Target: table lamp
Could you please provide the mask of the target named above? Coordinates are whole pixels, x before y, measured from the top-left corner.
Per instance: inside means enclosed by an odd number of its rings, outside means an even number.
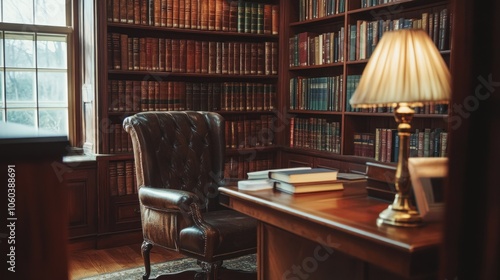
[[[398,124],[398,135],[400,143],[395,180],[396,193],[393,203],[380,213],[376,223],[380,226],[384,224],[396,226],[409,227],[422,225],[422,219],[411,201],[411,185],[408,167],[409,147],[409,139],[411,132],[411,123],[414,113],[413,107],[421,106],[432,103],[447,103],[450,98],[450,74],[447,66],[437,48],[427,33],[420,29],[402,29],[398,30],[385,32],[376,47],[363,72],[358,86],[350,100],[350,104],[355,108],[365,108],[381,106],[389,106],[394,107],[395,120]]]

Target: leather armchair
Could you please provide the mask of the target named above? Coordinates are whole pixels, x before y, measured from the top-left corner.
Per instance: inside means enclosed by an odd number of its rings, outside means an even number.
[[[218,187],[224,183],[224,158],[225,152],[224,119],[219,114],[211,112],[178,111],[144,112],[126,118],[123,123],[124,128],[131,136],[133,147],[141,215],[143,238],[142,251],[145,267],[144,279],[150,279],[150,251],[153,246],[159,246],[182,253],[186,256],[197,259],[205,279],[218,279],[218,272],[223,260],[234,258],[256,252],[256,232],[257,222],[253,219],[233,210],[225,208],[219,204]]]

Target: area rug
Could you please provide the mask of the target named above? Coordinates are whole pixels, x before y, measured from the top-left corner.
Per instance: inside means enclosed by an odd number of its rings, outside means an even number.
[[[196,262],[196,260],[191,258],[182,259],[151,265],[151,276],[155,276],[167,273],[177,272],[189,269],[198,268],[200,267]],[[118,271],[110,273],[93,276],[92,277],[73,279],[76,280],[98,280],[102,279],[131,280],[141,280],[144,273],[144,267],[140,265],[140,267]],[[256,271],[257,268],[256,263],[256,255],[252,254],[230,260],[224,261],[223,266],[229,269],[248,271]]]

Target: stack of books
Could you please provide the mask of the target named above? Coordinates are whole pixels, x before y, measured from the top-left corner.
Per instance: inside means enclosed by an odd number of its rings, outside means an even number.
[[[294,194],[324,191],[343,190],[344,188],[342,181],[338,180],[337,176],[339,172],[339,169],[317,168],[309,168],[307,169],[288,169],[273,171],[269,171],[268,174],[269,179],[273,181],[275,189],[284,192]]]
[[[253,191],[273,188],[276,190],[292,194],[324,191],[343,190],[344,188],[342,181],[338,176],[340,174],[338,169],[303,167],[296,167],[292,168],[272,169],[259,171],[247,172],[248,180],[239,180],[238,185],[239,190]]]

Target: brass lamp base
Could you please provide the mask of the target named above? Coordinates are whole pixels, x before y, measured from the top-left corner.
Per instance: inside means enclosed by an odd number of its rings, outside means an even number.
[[[421,217],[417,211],[409,209],[405,211],[399,210],[394,210],[390,204],[386,209],[379,214],[377,221],[377,225],[380,226],[384,224],[402,227],[417,227],[422,225],[423,221]]]

